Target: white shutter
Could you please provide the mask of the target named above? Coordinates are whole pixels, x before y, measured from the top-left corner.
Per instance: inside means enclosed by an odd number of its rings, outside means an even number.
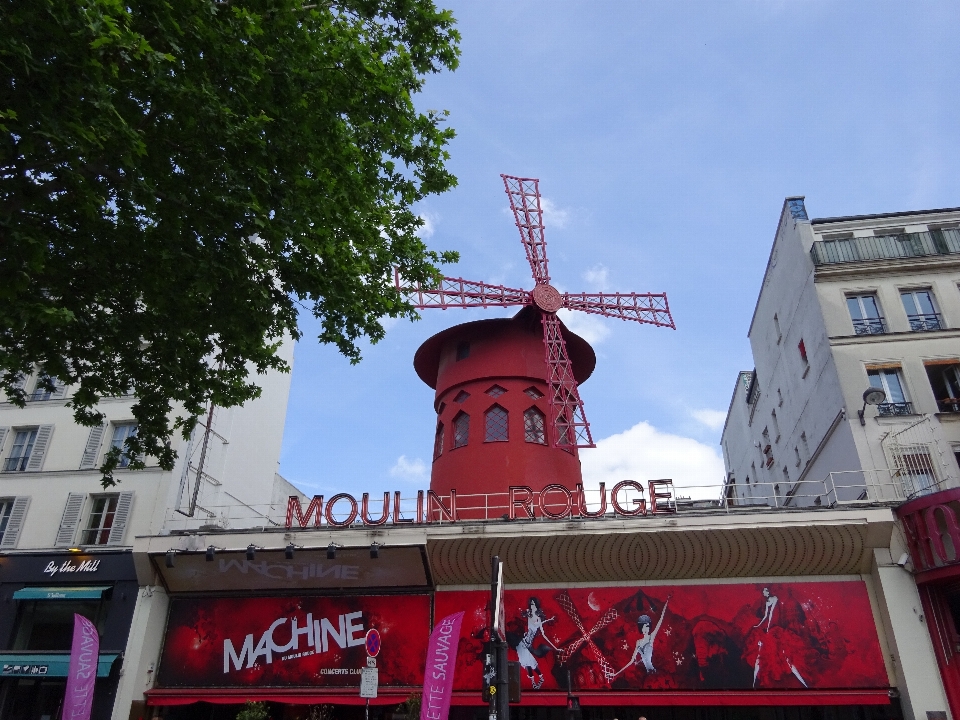
[[[67,389],[67,385],[62,383],[60,380],[56,379],[54,380],[55,386],[55,390],[51,395],[51,399],[63,399],[66,395]]]
[[[4,447],[5,439],[9,429],[4,427],[0,427],[0,454],[2,454]]]
[[[84,470],[96,467],[97,462],[103,437],[107,426],[105,423],[95,427],[91,428],[85,448],[82,457],[79,469]]]
[[[15,498],[14,497],[12,510],[8,522],[7,526],[0,542],[0,549],[12,549],[16,547],[30,501],[30,496],[20,496]]]
[[[26,468],[26,472],[36,472],[41,470],[43,465],[45,455],[47,451],[54,429],[54,425],[43,425],[38,428],[37,436],[29,459]]]
[[[68,547],[73,546],[86,495],[81,493],[69,493],[60,526],[57,533],[55,545],[58,547]]]
[[[109,535],[107,545],[121,545],[132,506],[134,492],[128,491],[119,493],[116,511]]]
[[[23,389],[25,386],[30,376],[28,375],[22,375],[13,383],[13,387],[19,389]]]

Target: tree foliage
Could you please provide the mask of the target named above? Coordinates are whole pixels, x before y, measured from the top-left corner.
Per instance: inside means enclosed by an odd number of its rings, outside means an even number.
[[[305,308],[321,320],[320,342],[335,344],[352,362],[359,359],[357,340],[382,338],[381,318],[416,315],[392,287],[392,267],[411,280],[431,282],[456,253],[430,251],[419,237],[415,202],[456,185],[445,164],[452,133],[442,112],[418,112],[412,100],[429,74],[457,67],[459,37],[452,16],[427,0],[226,0],[36,0],[0,3],[0,234],[0,388],[18,405],[25,401],[17,380],[35,368],[74,387],[70,402],[80,424],[99,424],[98,400],[134,391],[138,432],[126,449],[138,469],[149,455],[170,470],[176,458],[167,441],[178,427],[187,437],[209,401],[229,407],[258,396],[255,374],[287,367],[275,352],[286,335],[298,338],[297,313]],[[120,451],[112,451],[101,469],[109,485]]]

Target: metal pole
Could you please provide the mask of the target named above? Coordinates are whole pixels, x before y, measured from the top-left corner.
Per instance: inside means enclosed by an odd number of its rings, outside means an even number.
[[[365,716],[366,720],[369,720],[369,704],[370,706],[369,698],[366,699]]]

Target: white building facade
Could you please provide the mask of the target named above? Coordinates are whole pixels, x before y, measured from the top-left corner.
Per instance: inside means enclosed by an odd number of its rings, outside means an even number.
[[[726,503],[739,506],[802,507],[888,503],[903,520],[915,503],[940,506],[927,541],[946,549],[928,569],[920,565],[920,545],[902,523],[895,529],[889,557],[877,558],[879,573],[885,561],[894,574],[916,573],[911,582],[896,581],[900,598],[889,603],[891,632],[897,636],[896,607],[915,608],[903,621],[913,627],[922,607],[938,623],[931,633],[894,640],[909,650],[897,672],[931,671],[920,701],[915,697],[909,705],[942,704],[948,692],[955,718],[958,713],[960,674],[956,674],[960,616],[960,587],[936,589],[943,577],[923,576],[924,569],[942,570],[960,560],[949,537],[956,520],[960,470],[960,208],[808,220],[803,198],[786,199],[748,334],[756,369],[739,373],[721,440],[726,472]],[[942,672],[931,670],[936,659]]]
[[[69,386],[47,391],[37,373],[25,379],[26,408],[0,401],[0,603],[0,716],[7,718],[59,717],[75,612],[86,615],[99,626],[101,645],[93,718],[113,718],[116,707],[125,707],[118,717],[127,718],[130,707],[123,679],[134,676],[126,669],[138,666],[144,631],[135,620],[151,597],[139,591],[131,551],[136,536],[162,535],[181,527],[232,527],[256,525],[273,503],[298,492],[277,473],[291,375],[272,371],[258,379],[264,390],[259,398],[235,409],[214,408],[204,417],[188,441],[175,434],[171,443],[178,456],[174,470],[167,472],[155,465],[136,471],[127,469],[125,457],[114,474],[116,486],[103,489],[99,470],[104,454],[136,432],[132,396],[103,399],[98,408],[107,418],[101,427],[85,428],[73,422]],[[292,342],[280,349],[292,363]]]

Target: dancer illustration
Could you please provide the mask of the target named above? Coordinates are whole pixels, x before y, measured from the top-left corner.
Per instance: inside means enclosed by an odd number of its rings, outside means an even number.
[[[758,677],[761,671],[763,661],[771,664],[781,661],[785,664],[786,668],[799,680],[804,687],[808,687],[807,683],[796,666],[788,655],[788,649],[790,645],[798,645],[790,642],[792,633],[788,634],[780,625],[773,626],[774,615],[779,603],[779,598],[771,593],[768,587],[764,587],[762,591],[765,601],[763,615],[759,623],[751,629],[756,630],[762,628],[762,634],[756,633],[757,653],[754,665],[753,686],[756,687]]]
[[[534,690],[540,689],[544,681],[544,677],[538,665],[537,657],[542,657],[550,650],[542,645],[534,646],[538,634],[546,641],[553,650],[559,650],[556,646],[543,631],[543,626],[547,623],[554,621],[556,617],[547,618],[542,609],[541,601],[535,597],[531,597],[528,602],[528,608],[521,611],[521,615],[526,618],[526,632],[516,641],[515,648],[520,663],[530,679]]]
[[[637,640],[633,654],[629,662],[609,678],[611,680],[639,661],[643,664],[648,673],[657,672],[653,662],[653,648],[654,642],[665,617],[665,614],[671,595],[665,601],[658,622],[651,633],[652,618],[648,615],[644,614],[639,617],[637,622],[641,633],[641,638]]]

